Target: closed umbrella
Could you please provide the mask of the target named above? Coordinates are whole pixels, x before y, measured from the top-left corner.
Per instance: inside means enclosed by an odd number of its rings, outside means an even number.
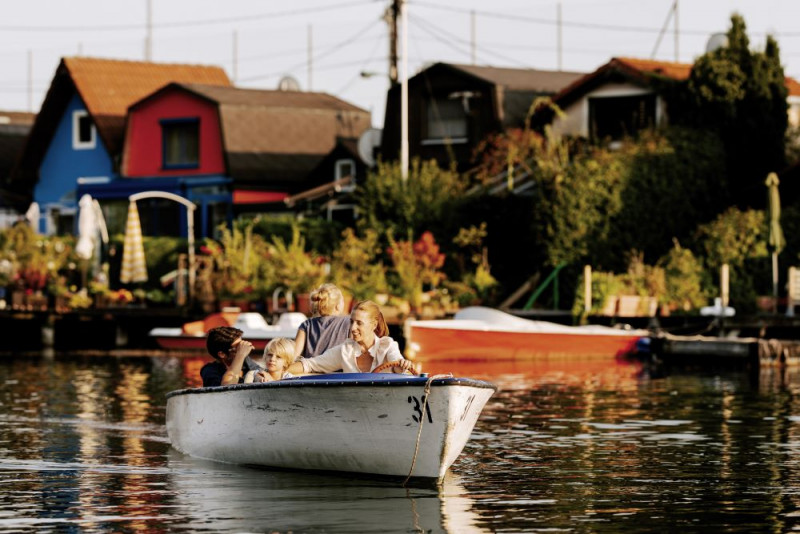
[[[29,207],[25,214],[25,218],[34,231],[34,232],[39,233],[40,215],[40,210],[39,206],[37,202],[32,202]]]
[[[774,299],[773,306],[773,312],[777,312],[778,280],[778,255],[785,246],[785,238],[780,223],[780,209],[779,180],[776,173],[769,173],[765,182],[768,194],[768,214],[769,218],[768,239],[768,248],[771,252],[772,258],[773,295]]]
[[[120,280],[122,283],[139,282],[147,281],[148,277],[146,267],[141,228],[137,207],[135,202],[131,201],[129,205],[124,242]]]
[[[95,244],[95,238],[98,231],[98,223],[92,198],[89,194],[84,194],[79,201],[79,215],[78,224],[79,238],[75,248],[75,251],[79,257],[85,260],[89,260],[93,257]]]

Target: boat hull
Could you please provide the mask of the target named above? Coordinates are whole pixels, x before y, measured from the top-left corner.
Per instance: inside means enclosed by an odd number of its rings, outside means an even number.
[[[189,455],[223,462],[308,470],[340,471],[393,476],[409,476],[441,479],[463,449],[483,407],[496,388],[489,383],[470,379],[440,378],[431,380],[429,402],[424,409],[424,391],[427,378],[388,374],[366,375],[342,375],[281,380],[277,382],[178,391],[169,394],[167,404],[167,430],[173,447]],[[418,451],[416,446],[421,417],[423,422]]]
[[[634,351],[641,333],[625,335],[583,334],[499,331],[433,327],[409,324],[407,328],[408,345],[413,351],[413,356],[424,362],[435,359],[450,360],[542,360],[616,358]]]

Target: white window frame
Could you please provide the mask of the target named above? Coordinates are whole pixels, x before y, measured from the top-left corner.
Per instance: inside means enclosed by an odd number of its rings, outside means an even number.
[[[344,192],[349,192],[355,189],[356,183],[356,179],[357,169],[355,159],[346,158],[348,159],[342,159],[336,160],[335,165],[334,181],[337,181],[346,177],[343,170],[345,166],[349,165],[352,170],[350,185],[344,187],[340,187],[337,191]]]
[[[80,139],[80,131],[79,124],[81,119],[85,117],[90,117],[88,111],[84,110],[75,110],[72,115],[72,145],[74,150],[81,150],[94,149],[96,146],[97,133],[95,124],[92,122],[90,129],[91,137],[90,141],[82,142]]]

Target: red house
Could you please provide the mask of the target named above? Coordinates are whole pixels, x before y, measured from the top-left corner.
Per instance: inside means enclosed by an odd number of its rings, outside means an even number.
[[[355,139],[372,124],[369,112],[327,94],[295,91],[261,90],[194,84],[172,83],[137,102],[129,108],[120,171],[124,181],[183,180],[192,187],[185,187],[184,195],[199,205],[199,226],[203,235],[211,235],[215,226],[233,214],[285,207],[282,199],[338,178],[333,171],[327,172],[324,164],[343,139]]]

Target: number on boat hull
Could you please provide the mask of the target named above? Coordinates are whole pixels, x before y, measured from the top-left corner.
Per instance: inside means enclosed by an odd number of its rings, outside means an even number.
[[[431,410],[430,409],[430,404],[425,404],[426,395],[422,395],[420,399],[415,396],[408,396],[408,404],[413,404],[412,409],[414,413],[412,414],[412,418],[415,422],[419,422],[423,416],[422,409],[423,405],[425,406],[425,410],[427,417],[429,423],[433,423]]]

